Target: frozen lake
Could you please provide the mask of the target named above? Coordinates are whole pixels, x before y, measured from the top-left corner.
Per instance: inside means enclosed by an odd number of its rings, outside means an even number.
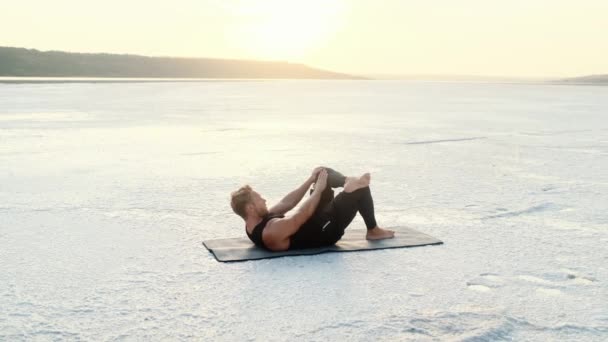
[[[365,81],[214,81],[193,83],[0,84],[0,340],[268,340],[343,340],[358,341],[429,340],[606,341],[608,332],[608,87],[525,84]],[[205,239],[244,236],[244,223],[229,208],[229,192],[248,182],[272,203],[303,182],[317,165],[327,165],[352,176],[370,171],[378,221],[383,226],[407,225],[445,241],[441,246],[282,258],[230,264],[218,263],[200,243]],[[358,216],[351,227],[364,228]]]

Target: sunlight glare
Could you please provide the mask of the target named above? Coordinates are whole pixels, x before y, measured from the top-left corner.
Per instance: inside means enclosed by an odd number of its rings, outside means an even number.
[[[268,0],[264,1],[241,1],[231,7],[238,14],[242,22],[237,23],[237,27],[232,38],[250,57],[274,60],[299,60],[312,50],[318,48],[334,34],[340,26],[342,18],[343,6],[343,1],[333,1],[311,0],[306,1],[290,0]]]

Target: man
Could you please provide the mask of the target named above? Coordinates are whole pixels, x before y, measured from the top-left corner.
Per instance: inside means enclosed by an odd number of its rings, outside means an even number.
[[[347,177],[329,168],[318,167],[314,169],[310,177],[299,187],[291,192],[275,205],[267,210],[266,199],[247,185],[231,193],[231,206],[234,212],[243,218],[246,224],[246,233],[256,245],[274,251],[283,251],[291,249],[309,248],[335,244],[343,235],[346,228],[353,220],[357,212],[361,213],[367,228],[366,238],[370,241],[395,237],[393,231],[378,227],[375,220],[373,202],[369,186],[370,182],[370,174],[366,173],[360,177]],[[284,216],[299,203],[312,184],[315,184],[311,194],[293,214],[288,217]],[[343,187],[343,191],[335,197],[332,188]]]

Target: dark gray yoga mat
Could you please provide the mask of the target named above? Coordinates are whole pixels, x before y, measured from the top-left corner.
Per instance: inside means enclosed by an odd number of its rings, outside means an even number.
[[[310,255],[328,252],[342,252],[409,247],[429,245],[442,244],[443,242],[433,237],[410,228],[406,227],[389,227],[396,232],[394,238],[374,241],[369,241],[365,239],[365,235],[366,231],[361,229],[347,229],[341,240],[336,245],[316,248],[292,250],[280,252],[272,252],[255,246],[247,237],[219,239],[203,241],[203,245],[212,253],[219,262],[229,262],[253,260],[287,256]]]

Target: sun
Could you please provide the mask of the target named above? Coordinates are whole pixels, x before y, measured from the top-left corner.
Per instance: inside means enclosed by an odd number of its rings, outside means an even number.
[[[322,46],[340,27],[342,20],[343,5],[342,1],[302,0],[262,0],[258,1],[238,1],[239,20],[232,35],[233,41],[246,55],[257,59],[298,61],[313,50]]]

